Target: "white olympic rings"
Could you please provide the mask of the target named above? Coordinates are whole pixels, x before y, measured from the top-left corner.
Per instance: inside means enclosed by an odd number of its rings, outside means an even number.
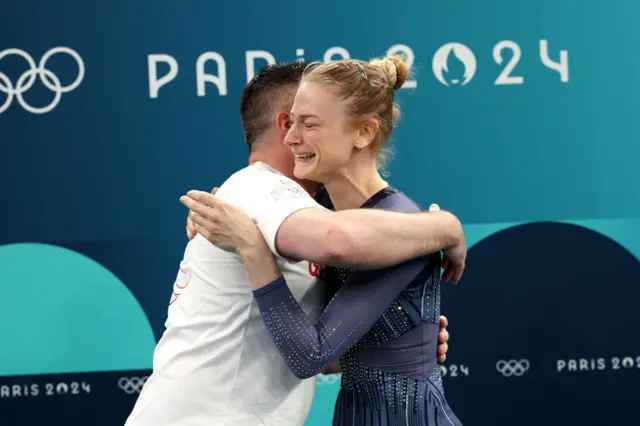
[[[129,394],[140,393],[146,382],[149,376],[143,377],[130,377],[132,378],[121,377],[118,381],[118,385],[125,393]]]
[[[318,374],[316,384],[319,385],[331,385],[335,384],[339,381],[340,377],[340,375],[336,374],[330,374],[326,375],[322,374]]]
[[[496,363],[496,368],[498,372],[502,373],[504,377],[517,376],[521,376],[529,369],[530,365],[529,361],[525,359],[517,360],[512,359],[507,361],[501,360]]]
[[[85,65],[80,55],[75,51],[67,47],[55,47],[46,52],[37,65],[32,57],[24,51],[16,48],[11,48],[0,52],[0,61],[7,56],[13,55],[22,57],[29,64],[29,69],[22,74],[18,79],[15,86],[6,74],[0,72],[0,92],[7,94],[6,100],[0,106],[0,114],[6,111],[10,106],[15,97],[21,106],[27,111],[36,114],[41,114],[49,112],[55,108],[60,102],[62,94],[69,92],[77,88],[83,80],[85,73]],[[78,68],[78,75],[74,81],[69,86],[62,86],[60,79],[51,71],[46,68],[47,61],[54,55],[64,53],[69,55],[77,62]],[[34,85],[37,75],[46,88],[50,90],[55,94],[54,98],[49,105],[42,107],[35,107],[27,103],[22,95]]]

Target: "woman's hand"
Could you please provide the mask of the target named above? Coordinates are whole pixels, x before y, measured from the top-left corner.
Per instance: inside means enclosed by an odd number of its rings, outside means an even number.
[[[190,209],[187,225],[187,235],[192,239],[196,232],[200,234],[213,244],[224,250],[238,253],[264,243],[262,235],[253,220],[241,209],[219,199],[214,196],[216,189],[211,193],[192,190],[180,198],[181,203]]]
[[[187,222],[187,235],[189,236],[191,227],[213,244],[224,250],[237,253],[243,262],[249,283],[254,290],[265,286],[277,279],[281,274],[276,259],[254,221],[241,209],[223,201],[215,197],[216,189],[210,193],[199,191],[189,191],[186,196],[180,198],[181,202],[190,209],[189,218]]]

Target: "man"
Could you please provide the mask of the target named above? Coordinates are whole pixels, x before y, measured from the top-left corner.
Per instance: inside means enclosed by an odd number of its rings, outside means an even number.
[[[198,235],[188,243],[175,284],[169,307],[166,329],[155,351],[153,373],[147,381],[126,426],[202,425],[211,426],[294,426],[303,425],[309,411],[315,390],[315,379],[300,380],[294,376],[270,337],[256,306],[242,264],[236,255],[217,248],[205,238],[207,220],[214,220],[205,204],[209,193],[193,192],[185,202],[192,210],[191,216]],[[316,278],[319,264],[336,264],[360,268],[379,268],[396,264],[426,254],[444,250],[451,263],[448,274],[454,283],[458,281],[464,268],[466,245],[460,221],[449,213],[437,211],[413,214],[364,209],[333,212],[324,208],[311,197],[318,187],[314,182],[296,181],[293,177],[293,155],[282,143],[289,127],[288,113],[305,65],[298,62],[266,67],[244,88],[240,108],[246,141],[250,149],[250,166],[232,175],[217,192],[216,197],[241,207],[253,217],[273,252],[277,255],[280,268],[297,300],[310,318],[317,318],[326,304],[326,290]]]

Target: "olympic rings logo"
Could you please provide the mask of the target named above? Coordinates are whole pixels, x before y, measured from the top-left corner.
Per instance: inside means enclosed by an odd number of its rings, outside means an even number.
[[[123,377],[118,380],[118,385],[126,394],[140,393],[148,378],[148,376],[138,378],[140,377],[133,377],[129,378]]]
[[[340,378],[340,374],[331,374],[327,375],[319,374],[317,377],[316,385],[332,385],[337,383]]]
[[[46,52],[37,65],[35,61],[30,55],[22,50],[14,48],[8,49],[0,52],[0,61],[5,57],[13,55],[22,57],[27,63],[30,68],[21,75],[14,86],[10,79],[4,73],[0,72],[0,91],[6,94],[7,98],[0,106],[0,114],[6,111],[10,106],[15,97],[19,104],[27,111],[34,114],[41,114],[49,112],[55,108],[59,103],[63,93],[67,93],[77,88],[81,83],[85,74],[85,66],[83,60],[77,52],[67,47],[55,47]],[[51,71],[45,67],[49,59],[53,56],[61,53],[65,53],[69,55],[77,62],[78,68],[78,74],[75,80],[69,86],[62,86],[60,79]],[[55,95],[50,104],[43,107],[35,107],[27,103],[22,95],[32,87],[36,80],[37,76],[47,89],[51,90]]]
[[[520,360],[514,360],[512,359],[507,361],[501,360],[496,363],[496,370],[502,374],[506,377],[516,376],[520,377],[530,368],[530,364],[528,360],[524,359]]]

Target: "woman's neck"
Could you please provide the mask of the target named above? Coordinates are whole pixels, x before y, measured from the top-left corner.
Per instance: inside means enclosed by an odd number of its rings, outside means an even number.
[[[329,194],[332,203],[335,210],[342,210],[359,208],[374,195],[389,185],[384,181],[377,171],[375,159],[371,161],[352,161],[350,165],[341,170],[330,180],[324,183],[326,189]]]

